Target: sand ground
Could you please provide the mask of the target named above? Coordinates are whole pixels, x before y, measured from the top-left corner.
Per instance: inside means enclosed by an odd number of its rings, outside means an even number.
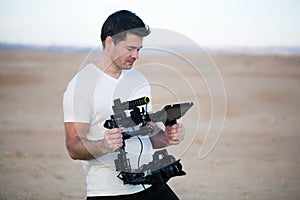
[[[170,184],[181,198],[186,200],[203,199],[300,199],[300,159],[299,155],[300,149],[300,56],[259,55],[212,55],[213,59],[219,68],[224,81],[227,99],[226,107],[227,109],[225,125],[218,143],[210,154],[203,159],[199,159],[198,153],[204,138],[203,134],[199,134],[193,138],[181,157],[187,175],[171,179]],[[26,52],[0,51],[0,107],[1,111],[0,120],[0,199],[85,199],[85,183],[84,176],[80,162],[71,160],[67,155],[64,143],[64,135],[62,111],[62,95],[69,80],[78,70],[86,54],[82,53]],[[201,124],[209,123],[209,102],[201,91],[196,90],[197,99],[203,99],[198,103],[203,113]],[[187,126],[191,126],[195,123],[192,119],[197,116],[187,116]],[[168,97],[162,96],[158,101],[161,105],[168,101]],[[193,75],[188,73],[184,75],[192,80],[197,84],[197,80],[193,80]],[[177,78],[168,76],[172,82]]]

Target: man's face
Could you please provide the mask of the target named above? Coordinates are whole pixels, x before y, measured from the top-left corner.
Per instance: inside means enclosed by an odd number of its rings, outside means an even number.
[[[114,65],[120,69],[131,69],[136,59],[138,59],[139,55],[139,51],[142,47],[143,38],[139,36],[129,33],[127,33],[127,35],[124,40],[119,42],[115,45],[113,43],[113,48],[111,48],[111,58]]]

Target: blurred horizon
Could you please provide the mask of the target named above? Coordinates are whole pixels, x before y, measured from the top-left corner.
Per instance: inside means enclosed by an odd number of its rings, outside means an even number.
[[[212,46],[201,46],[207,53],[214,54],[237,54],[270,55],[300,55],[300,46],[266,46],[260,47],[238,46],[224,46],[220,47]],[[55,52],[78,52],[87,53],[98,47],[89,46],[71,45],[56,45],[32,44],[12,43],[0,42],[0,50],[17,51],[21,50],[22,51],[32,51]],[[180,50],[182,52],[192,53],[196,50],[195,47],[184,46],[176,46],[171,48]],[[151,53],[149,50],[147,53]]]

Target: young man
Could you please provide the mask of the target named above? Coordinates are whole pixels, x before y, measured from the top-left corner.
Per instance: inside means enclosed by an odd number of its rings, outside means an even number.
[[[115,168],[114,163],[114,159],[116,159],[116,150],[123,146],[122,135],[123,128],[115,128],[108,130],[103,127],[104,122],[113,114],[112,108],[113,100],[120,97],[122,101],[127,101],[145,96],[151,97],[150,85],[142,74],[132,69],[134,63],[139,56],[139,50],[142,48],[143,38],[149,34],[150,30],[138,16],[129,11],[121,10],[110,15],[104,23],[101,32],[101,38],[103,46],[103,52],[99,60],[86,66],[72,79],[67,88],[64,95],[63,105],[64,109],[64,121],[66,137],[66,147],[71,158],[81,160],[83,165],[86,176],[87,192],[87,199],[178,199],[169,187],[165,185],[158,190],[148,185],[132,185],[124,184],[121,180],[117,178],[118,173]],[[126,150],[133,166],[138,167],[137,161],[138,153],[142,147],[143,151],[140,161],[142,165],[151,161],[154,148],[161,148],[171,145],[179,144],[184,139],[184,129],[182,124],[176,124],[163,130],[159,129],[156,125],[152,123],[155,133],[152,137],[146,136],[141,137],[141,142],[134,137],[126,141]],[[151,111],[151,105],[148,105],[148,111]]]

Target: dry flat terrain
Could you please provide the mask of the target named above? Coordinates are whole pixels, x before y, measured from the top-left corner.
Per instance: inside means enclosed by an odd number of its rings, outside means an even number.
[[[146,69],[147,77],[157,83],[162,79],[173,84],[166,83],[162,85],[154,84],[153,96],[156,107],[178,99],[183,100],[193,100],[197,106],[184,118],[187,131],[187,142],[174,151],[182,160],[186,176],[174,178],[169,183],[183,200],[206,199],[300,199],[300,95],[300,56],[254,55],[211,55],[221,73],[226,91],[226,119],[222,134],[212,152],[204,158],[200,159],[199,154],[200,148],[204,144],[205,132],[212,116],[212,107],[208,94],[203,83],[203,79],[192,70],[181,71],[179,77],[169,68],[162,68],[169,70],[167,74],[158,73],[159,69]],[[86,55],[81,53],[7,51],[0,51],[0,107],[1,111],[0,120],[0,199],[85,199],[85,183],[84,176],[80,162],[71,160],[68,156],[64,144],[64,135],[62,111],[62,96],[68,82],[79,69]],[[169,57],[155,55],[156,63],[168,61]],[[188,84],[178,84],[180,77]],[[192,129],[196,124],[200,125],[197,130]],[[142,72],[146,68],[140,68]],[[167,89],[173,87],[172,91]],[[213,129],[211,134],[215,134]]]

